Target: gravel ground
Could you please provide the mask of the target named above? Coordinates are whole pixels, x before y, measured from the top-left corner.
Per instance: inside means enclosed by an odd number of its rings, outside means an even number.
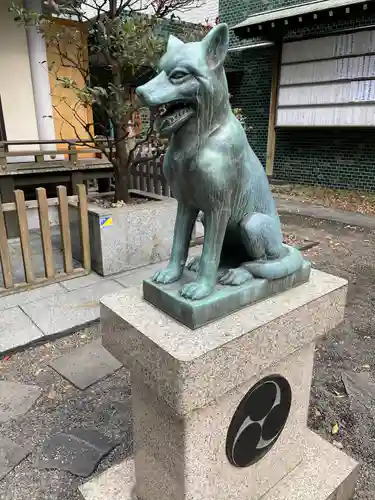
[[[368,409],[354,409],[345,392],[341,379],[341,370],[361,372],[375,370],[375,336],[371,334],[374,323],[375,281],[375,234],[368,231],[295,216],[283,216],[285,232],[300,241],[321,241],[319,246],[305,252],[317,268],[348,279],[350,283],[345,322],[317,345],[309,422],[310,427],[361,462],[362,466],[355,500],[373,500],[375,488],[375,406]],[[108,378],[83,391],[76,389],[47,366],[48,362],[83,344],[90,342],[99,336],[98,328],[93,327],[63,339],[32,347],[0,362],[0,379],[39,385],[44,393],[27,414],[16,420],[0,425],[0,435],[8,437],[17,443],[33,445],[37,450],[44,438],[57,430],[64,430],[73,426],[97,427],[106,434],[122,440],[122,444],[110,453],[99,465],[98,473],[132,453],[131,432],[130,393],[128,374],[125,369],[121,369]],[[66,472],[53,470],[37,470],[32,466],[32,454],[12,471],[0,484],[0,500],[81,500],[77,488],[84,480]],[[338,432],[332,436],[332,427],[338,423]]]

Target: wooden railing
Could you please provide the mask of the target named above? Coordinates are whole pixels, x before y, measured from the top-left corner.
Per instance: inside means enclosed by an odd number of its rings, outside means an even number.
[[[103,166],[108,166],[109,162],[105,155],[96,147],[91,148],[79,141],[73,140],[39,141],[12,141],[0,142],[0,181],[2,172],[5,180],[14,171],[24,171],[35,170],[39,174],[47,167],[50,173],[53,167],[76,166],[72,172],[73,195],[76,191],[76,184],[84,182],[91,176],[86,167],[91,163],[99,169]],[[135,156],[129,172],[129,188],[166,196],[171,196],[170,189],[163,175],[162,170],[163,155],[161,150],[156,149],[146,143],[140,147]],[[53,157],[60,158],[63,154],[64,160],[45,161],[45,157]],[[86,164],[81,172],[76,172],[77,166],[77,162]],[[22,162],[8,162],[17,157],[21,157],[27,160]],[[109,179],[114,174],[111,169],[103,174]],[[47,145],[52,146],[47,150],[40,150],[41,145]],[[36,149],[20,149],[25,146],[35,146]],[[105,144],[108,151],[111,144]],[[99,176],[97,171],[92,178]],[[87,158],[87,154],[91,154],[92,158]],[[12,196],[14,187],[9,192]],[[13,199],[8,196],[6,201]],[[57,146],[53,150],[52,145]],[[57,147],[63,145],[63,148]],[[103,144],[107,141],[103,140]]]
[[[2,204],[0,198],[0,259],[3,287],[0,283],[0,296],[27,288],[39,286],[51,282],[60,281],[65,279],[87,274],[91,271],[91,266],[89,234],[87,196],[85,185],[78,185],[78,196],[67,197],[66,186],[57,186],[57,200],[48,201],[45,188],[37,188],[36,193],[40,230],[40,236],[42,248],[44,267],[44,276],[37,278],[33,263],[33,259],[27,215],[28,204],[36,202],[25,202],[24,191],[15,189],[14,196],[15,202]],[[10,244],[7,236],[4,213],[16,211],[20,235],[20,243],[25,280],[17,284],[14,279]],[[72,247],[68,209],[70,198],[78,199],[79,213],[79,220],[82,254],[82,267],[73,268]],[[59,213],[61,245],[63,261],[63,271],[57,271],[54,260],[51,230],[49,223],[48,207],[52,204],[57,204]]]
[[[106,160],[106,158],[100,150],[92,142],[92,147],[89,147],[90,142],[84,142],[76,140],[34,141],[31,140],[27,141],[4,141],[0,142],[0,171],[14,170],[15,166],[14,162],[9,161],[12,159],[23,158],[28,161],[17,162],[17,169],[24,168],[30,168],[30,162],[34,163],[36,168],[46,166],[52,160],[76,164],[78,160],[88,160],[87,156],[89,155],[91,159],[99,159]],[[34,148],[24,149],[24,146],[34,146]],[[48,146],[48,149],[43,149],[39,146]],[[60,159],[62,155],[65,159]],[[45,161],[48,156],[49,160]]]
[[[44,167],[51,164],[51,162],[76,164],[78,160],[93,161],[103,160],[108,163],[108,159],[101,149],[97,148],[93,142],[89,141],[72,140],[58,140],[52,141],[48,140],[40,141],[29,140],[23,141],[0,141],[0,173],[13,170],[17,164],[17,169],[30,169],[30,162],[36,168]],[[140,147],[135,156],[137,161],[146,157],[151,157],[158,156],[158,152],[151,153],[149,144],[145,144]],[[104,151],[109,152],[110,148],[115,149],[106,139],[98,140],[96,144],[100,143],[105,146]],[[24,161],[15,162],[10,160],[23,157]],[[42,149],[41,146],[47,146],[49,149]],[[30,149],[25,149],[24,146],[30,146]],[[65,159],[60,159],[62,155]]]

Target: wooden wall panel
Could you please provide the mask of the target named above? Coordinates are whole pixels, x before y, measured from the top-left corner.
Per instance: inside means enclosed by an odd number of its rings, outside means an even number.
[[[366,31],[288,43],[284,44],[281,63],[276,126],[375,126],[375,30]]]
[[[320,85],[312,85],[307,87],[303,86],[289,86],[280,88],[279,93],[278,106],[325,105],[334,103],[343,104],[365,102],[375,102],[375,80],[360,80],[343,83],[331,83]]]
[[[282,64],[299,62],[308,60],[325,59],[346,56],[352,56],[375,52],[375,31],[371,30],[354,33],[324,37],[294,42],[285,43],[283,49],[282,60]]]
[[[329,107],[327,106],[323,107],[291,108],[279,109],[278,114],[278,126],[318,126],[322,127],[329,126],[349,126],[353,127],[358,126],[362,127],[375,126],[375,104],[360,106],[351,106]]]

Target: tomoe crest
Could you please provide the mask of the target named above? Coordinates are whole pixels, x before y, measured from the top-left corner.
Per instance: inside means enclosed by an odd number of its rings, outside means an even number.
[[[291,387],[287,380],[279,375],[273,375],[262,379],[246,394],[240,403],[233,417],[227,433],[226,450],[227,457],[231,464],[237,467],[247,467],[257,462],[273,447],[280,435],[286,423],[290,410],[292,398]]]

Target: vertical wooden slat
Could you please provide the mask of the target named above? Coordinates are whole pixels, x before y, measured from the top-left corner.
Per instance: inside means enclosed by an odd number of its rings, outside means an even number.
[[[73,273],[72,253],[71,238],[69,222],[68,207],[67,191],[65,186],[57,186],[57,192],[59,203],[59,210],[60,230],[62,246],[64,263],[64,269],[67,274]]]
[[[129,174],[129,189],[134,189],[134,178],[133,169],[130,169]]]
[[[25,202],[24,192],[21,190],[15,190],[14,193],[20,234],[20,238],[22,254],[24,266],[25,278],[27,283],[34,283],[34,276],[32,260],[32,256],[29,237],[29,232],[27,218],[27,214]]]
[[[10,257],[6,230],[5,221],[1,198],[0,199],[0,262],[2,271],[4,286],[6,288],[10,288],[13,286],[12,269],[11,259]]]
[[[153,191],[155,194],[159,194],[158,187],[158,163],[159,163],[158,159],[155,159],[152,166],[153,187]]]
[[[156,185],[157,185],[156,189],[156,193],[160,195],[161,195],[162,191],[161,187],[162,171],[162,161],[160,160],[155,163],[155,168],[154,173],[156,181]]]
[[[81,238],[82,254],[82,260],[84,269],[88,272],[92,271],[91,270],[91,261],[90,248],[89,233],[88,210],[87,195],[86,190],[84,185],[78,185],[79,214],[80,234]]]
[[[165,178],[163,173],[161,171],[161,176],[162,182],[161,180],[162,188],[162,195],[167,196],[168,194],[168,187],[167,182]]]
[[[39,221],[40,225],[41,237],[45,270],[45,274],[46,278],[53,278],[55,274],[55,268],[53,258],[52,244],[51,233],[49,222],[48,209],[48,202],[45,188],[37,188],[36,190],[38,205]]]
[[[134,173],[135,177],[136,189],[140,190],[141,189],[140,178],[140,166],[138,162],[136,165],[135,163]]]
[[[145,163],[141,163],[139,164],[140,182],[140,190],[145,191],[145,184],[144,167]]]
[[[84,177],[83,172],[79,171],[73,171],[71,175],[71,190],[73,195],[77,195],[78,193],[78,185],[83,183],[84,179]]]
[[[277,111],[277,107],[278,89],[282,48],[281,42],[276,48],[274,59],[274,63],[271,87],[271,91],[269,116],[267,146],[266,169],[267,175],[272,176],[275,153],[276,137],[276,130],[275,130]]]
[[[150,161],[146,163],[146,190],[147,192],[152,193],[153,191],[152,187],[151,170],[152,161]]]

